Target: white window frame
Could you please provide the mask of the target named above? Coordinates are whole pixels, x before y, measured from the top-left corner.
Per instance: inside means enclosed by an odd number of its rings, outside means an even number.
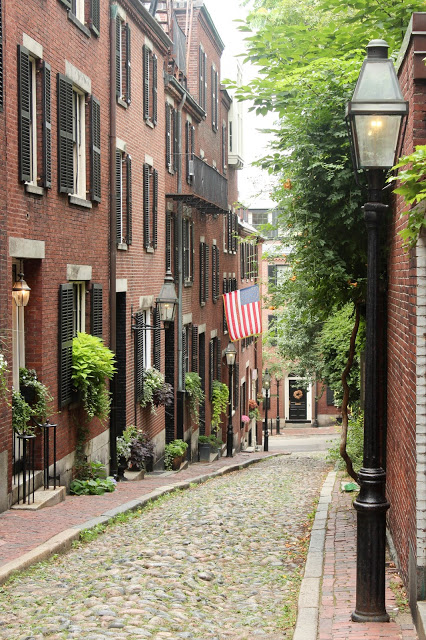
[[[85,23],[85,1],[83,0],[72,0],[72,12],[77,19],[83,24]]]
[[[73,171],[74,195],[82,199],[86,199],[86,149],[85,120],[85,101],[86,97],[84,93],[73,85]]]
[[[72,282],[73,286],[73,333],[75,337],[78,332],[85,332],[85,324],[86,302],[85,298],[86,290],[86,281],[76,281]]]

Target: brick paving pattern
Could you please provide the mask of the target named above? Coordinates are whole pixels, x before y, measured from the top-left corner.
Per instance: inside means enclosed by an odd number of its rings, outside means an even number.
[[[395,575],[395,569],[388,565],[386,572],[387,585],[386,594],[386,608],[391,617],[391,623],[353,623],[350,618],[355,606],[356,554],[356,513],[352,506],[353,495],[340,492],[340,481],[338,476],[333,492],[332,502],[330,506],[327,526],[319,625],[318,640],[380,640],[386,638],[390,640],[416,640],[417,636],[410,614],[400,612],[396,615],[397,606],[394,593],[389,587],[389,582]]]

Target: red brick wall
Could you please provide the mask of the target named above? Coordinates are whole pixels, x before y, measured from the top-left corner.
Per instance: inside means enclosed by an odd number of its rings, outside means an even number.
[[[399,219],[404,207],[400,197],[394,197],[392,205],[393,214],[388,230],[389,263],[388,304],[388,365],[387,494],[391,505],[388,515],[388,521],[406,584],[409,576],[409,546],[416,553],[416,331],[416,259],[413,251],[408,253],[403,250],[398,232],[404,227],[407,218]],[[416,144],[426,144],[426,133],[424,124],[426,96],[426,84],[424,80],[415,81],[413,77],[413,67],[416,36],[412,37],[399,72],[399,80],[405,99],[409,101],[409,115],[403,153],[410,153]]]

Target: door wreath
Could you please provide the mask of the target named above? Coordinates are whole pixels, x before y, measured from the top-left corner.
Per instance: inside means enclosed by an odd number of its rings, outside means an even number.
[[[303,395],[303,391],[299,389],[293,393],[293,397],[297,400],[299,400],[301,399]]]

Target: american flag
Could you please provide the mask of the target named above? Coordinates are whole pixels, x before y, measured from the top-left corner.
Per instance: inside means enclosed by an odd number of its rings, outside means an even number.
[[[243,289],[230,292],[223,295],[225,311],[229,334],[231,341],[236,341],[254,335],[262,333],[261,316],[259,289],[258,285],[254,285]]]

